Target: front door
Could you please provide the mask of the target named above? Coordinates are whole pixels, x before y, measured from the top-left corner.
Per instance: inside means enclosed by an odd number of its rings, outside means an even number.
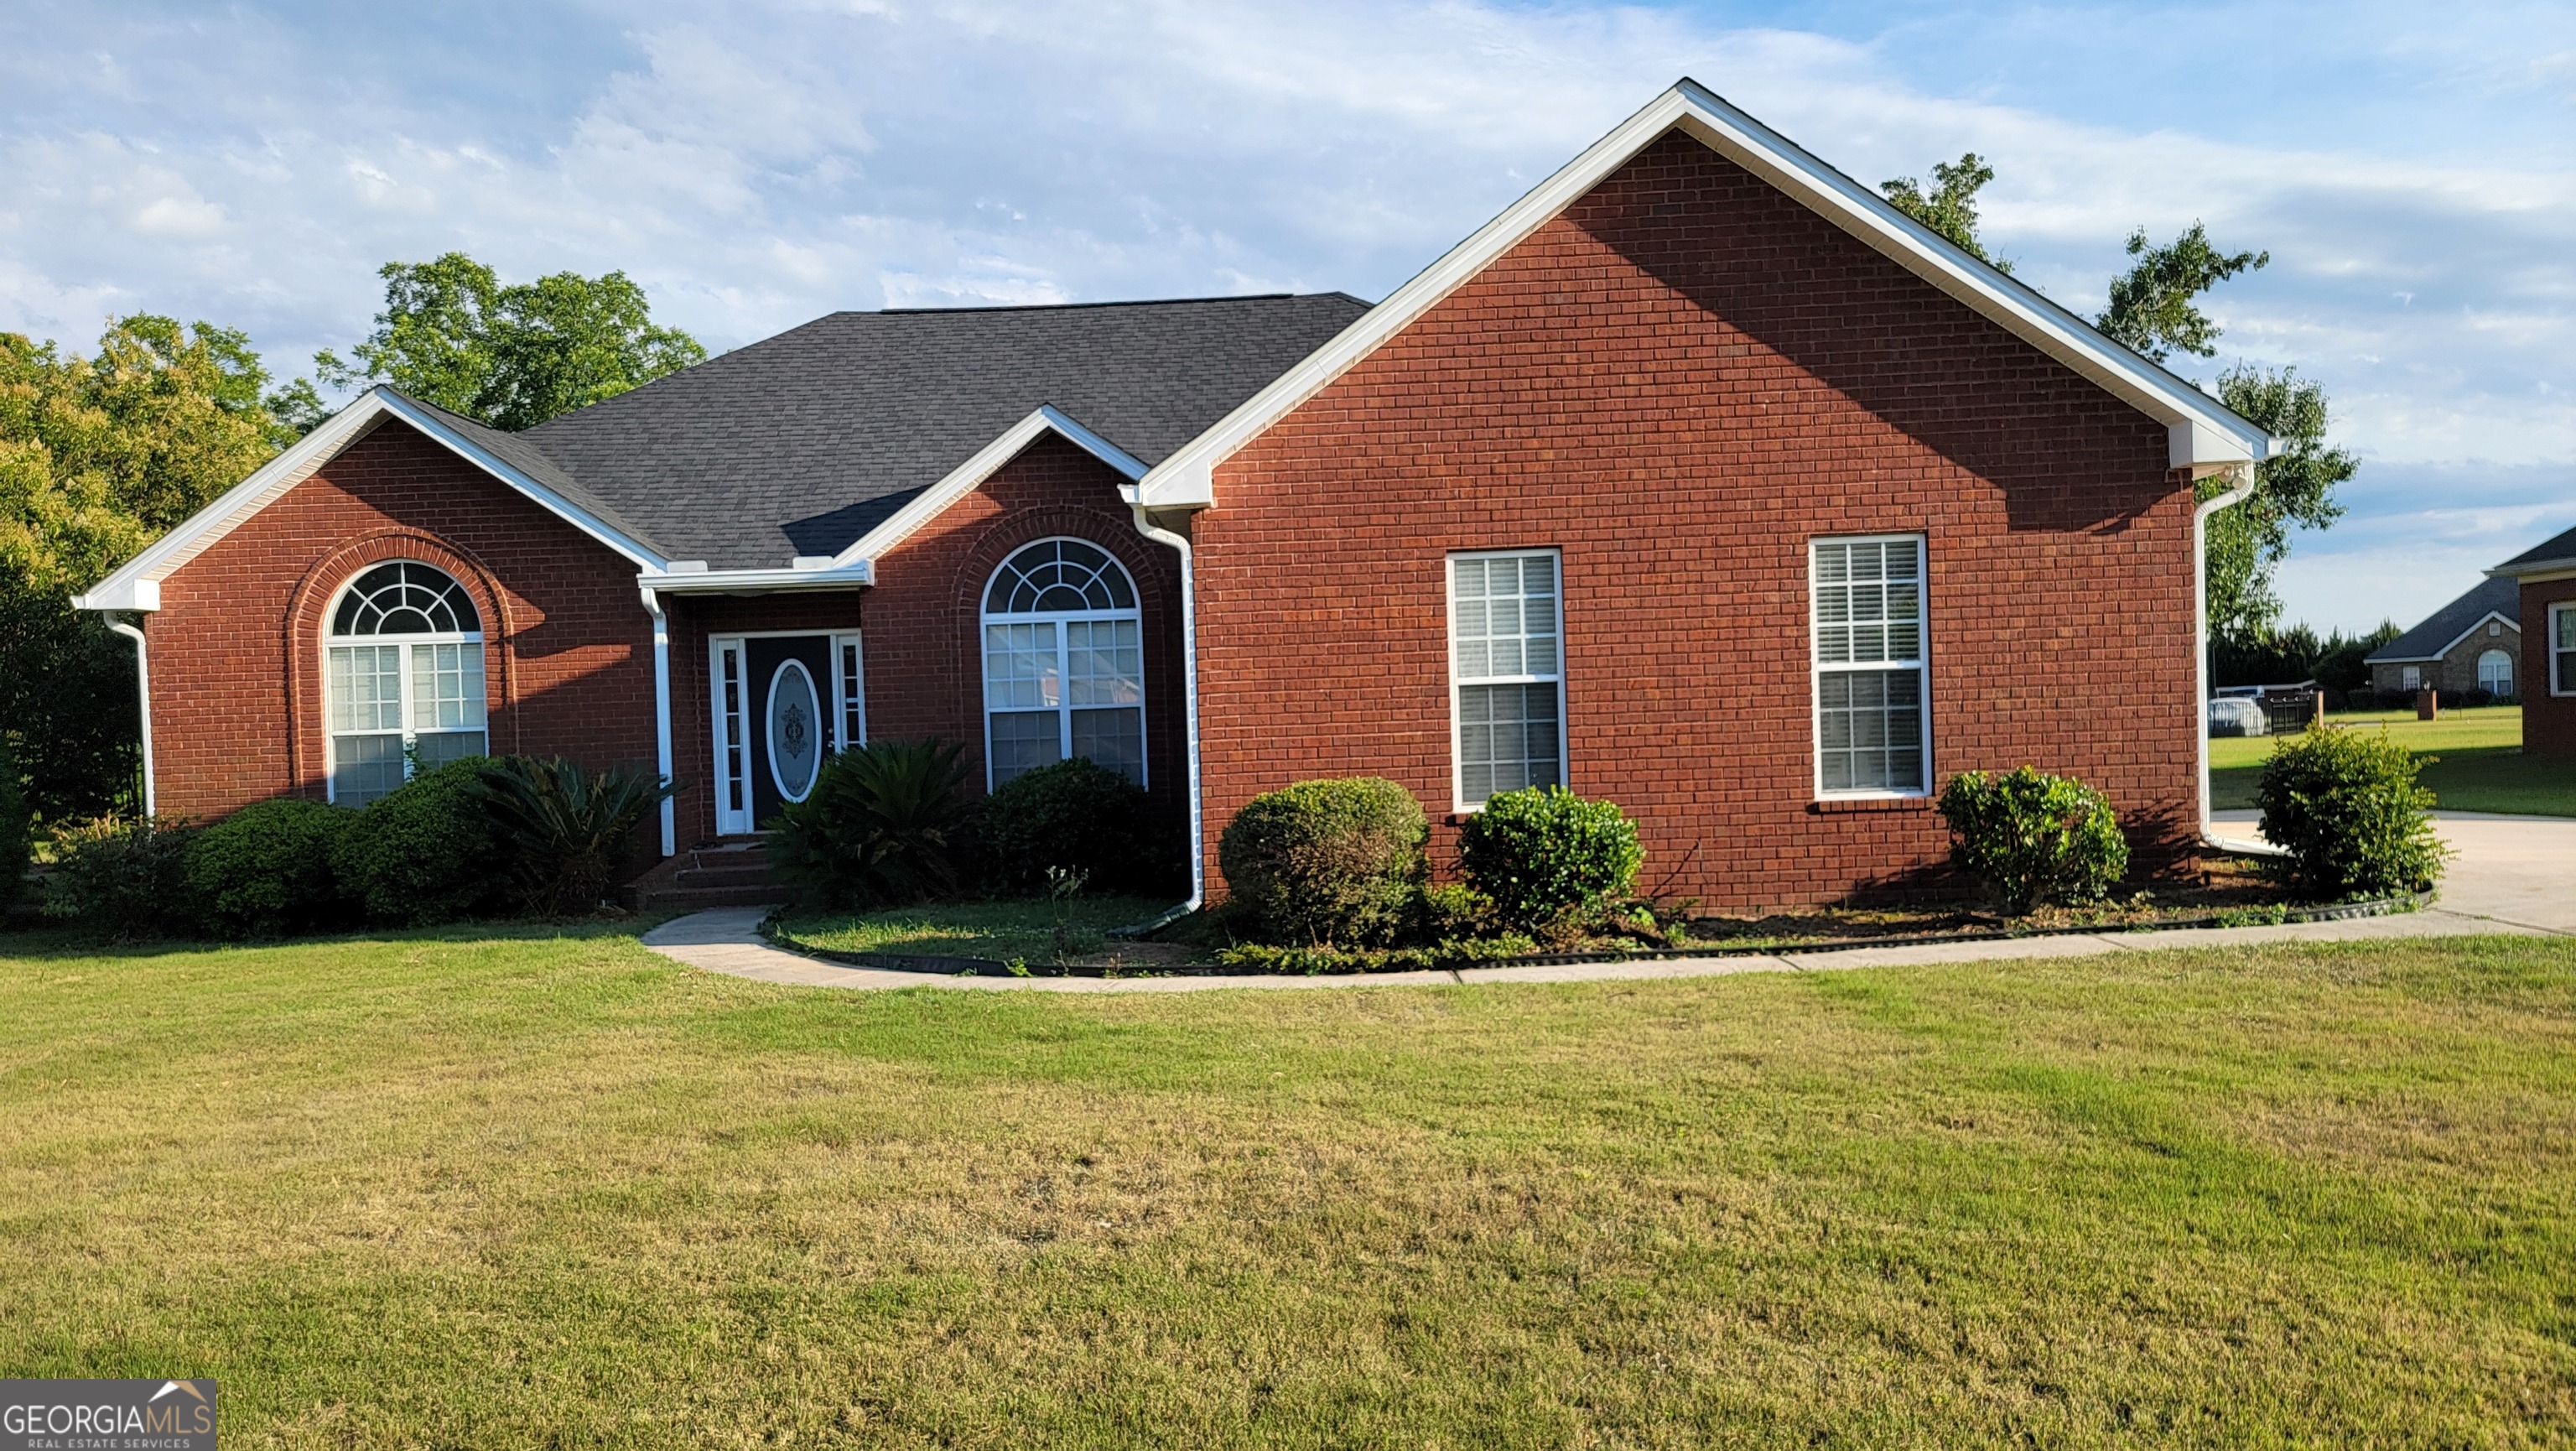
[[[828,705],[833,677],[829,635],[757,637],[746,640],[751,714],[748,763],[755,826],[767,830],[783,805],[804,800],[811,790],[826,753],[836,748],[830,730]]]

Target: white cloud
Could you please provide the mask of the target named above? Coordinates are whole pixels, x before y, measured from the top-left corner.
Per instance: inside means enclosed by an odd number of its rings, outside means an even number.
[[[2576,145],[2569,136],[2567,20],[2540,6],[2430,25],[2414,6],[2360,0],[2301,30],[2286,13],[2195,12],[2193,40],[2137,7],[1865,18],[1847,35],[1717,26],[1683,13],[1622,5],[1520,7],[1466,0],[1317,0],[1297,7],[1203,0],[642,3],[602,13],[461,7],[435,32],[390,13],[345,12],[328,27],[250,7],[160,12],[147,3],[108,11],[37,11],[0,59],[0,326],[86,340],[107,311],[146,307],[246,326],[282,367],[364,332],[382,262],[465,248],[509,274],[623,268],[652,290],[659,313],[723,347],[837,308],[1333,288],[1381,296],[1683,72],[1696,75],[1866,183],[1976,149],[1999,167],[1986,209],[1990,236],[2027,277],[2079,311],[2095,307],[2132,226],[2166,237],[2197,218],[2224,244],[2269,247],[2274,262],[2213,299],[2229,351],[2320,377],[2372,471],[2479,457],[2510,467],[2576,460]],[[2083,81],[2086,67],[2171,73],[2201,44],[2327,80],[2140,108],[2128,89]],[[2251,40],[2288,32],[2309,49],[2279,58]]]

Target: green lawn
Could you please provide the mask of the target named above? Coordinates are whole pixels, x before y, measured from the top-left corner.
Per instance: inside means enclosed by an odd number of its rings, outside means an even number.
[[[13,1376],[220,1376],[226,1446],[1441,1446],[2544,1445],[2576,1440],[2576,942],[2491,939],[1593,985],[1067,996],[927,989],[871,995],[776,987],[685,971],[618,937],[455,933],[376,941],[96,955],[1,943],[0,1366]]]
[[[2420,777],[2443,808],[2479,812],[2576,816],[2576,763],[2533,760],[2521,755],[2521,706],[2447,710],[2436,722],[2419,722],[2411,711],[2358,713],[2328,717],[2337,725],[2385,731],[2416,751],[2440,757]],[[2259,769],[2281,737],[2216,738],[2210,742],[2213,804],[2216,809],[2252,808]]]

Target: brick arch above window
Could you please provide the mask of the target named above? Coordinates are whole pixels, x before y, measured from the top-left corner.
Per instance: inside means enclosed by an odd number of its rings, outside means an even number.
[[[297,793],[319,797],[324,793],[328,759],[321,710],[320,654],[328,625],[327,613],[344,586],[371,567],[398,560],[416,561],[442,571],[464,589],[481,617],[490,736],[493,749],[516,751],[518,687],[512,640],[522,622],[494,573],[469,551],[425,531],[386,530],[344,542],[309,567],[290,596],[285,642],[286,709]]]

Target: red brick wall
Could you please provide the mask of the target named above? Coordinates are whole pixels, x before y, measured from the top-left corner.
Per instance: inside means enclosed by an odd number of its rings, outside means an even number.
[[[877,562],[877,585],[864,592],[672,599],[675,722],[680,776],[689,787],[680,800],[683,845],[715,833],[708,637],[738,632],[860,629],[871,739],[938,738],[966,743],[973,790],[982,790],[984,760],[979,612],[982,593],[994,569],[1016,548],[1038,539],[1067,535],[1091,541],[1121,560],[1137,583],[1146,653],[1147,775],[1158,807],[1176,817],[1185,799],[1176,555],[1141,537],[1115,491],[1123,478],[1083,450],[1049,433]]]
[[[431,562],[464,583],[483,617],[490,734],[494,751],[569,755],[589,763],[652,759],[654,737],[648,620],[636,595],[632,564],[404,424],[389,421],[163,581],[161,611],[148,615],[157,807],[170,815],[214,816],[275,795],[323,796],[326,769],[321,672],[322,615],[341,585],[367,565],[398,556]]]
[[[2034,763],[2099,784],[2153,848],[2175,848],[2197,815],[2191,493],[2166,462],[2166,431],[1698,144],[1675,134],[1652,148],[1219,468],[1215,507],[1198,515],[1203,767],[1212,872],[1217,834],[1243,800],[1299,778],[1367,772],[1401,780],[1439,821],[1452,809],[1444,560],[1450,550],[1550,546],[1562,549],[1570,785],[1627,807],[1645,836],[1644,888],[1735,906],[1806,903],[1942,884],[1947,837],[1925,802],[1844,806],[1813,801],[1806,542],[1818,535],[1927,533],[1935,774]],[[1434,858],[1453,851],[1454,826],[1441,826]]]
[[[2576,604],[2576,578],[2541,582],[2526,582],[2520,588],[2523,652],[2519,667],[2524,706],[2523,747],[2528,755],[2576,762],[2576,695],[2552,695],[2550,604]]]

